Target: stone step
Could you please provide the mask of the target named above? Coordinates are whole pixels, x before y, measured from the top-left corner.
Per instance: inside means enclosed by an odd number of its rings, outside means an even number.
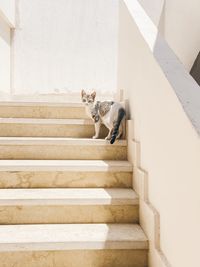
[[[138,223],[138,206],[139,202],[136,193],[131,189],[85,189],[80,189],[0,189],[0,224],[42,224],[49,223],[47,224],[72,223]]]
[[[13,160],[0,160],[0,188],[85,188],[125,188],[130,188],[132,185],[132,165],[126,161],[116,161],[94,160]]]
[[[68,224],[66,225],[18,225],[0,226],[0,250],[1,266],[8,267],[12,266],[19,267],[40,267],[44,266],[65,267],[69,266],[74,267],[84,266],[91,267],[146,267],[147,263],[148,243],[147,239],[139,225],[129,224]]]
[[[0,118],[45,118],[60,119],[58,118],[67,119],[84,119],[89,117],[86,114],[84,105],[81,103],[63,103],[41,102],[32,102],[12,101],[3,101],[5,102],[0,102]]]
[[[94,127],[94,123],[89,119],[39,119],[15,118],[0,118],[0,136],[11,137],[67,137],[90,138],[95,135]],[[100,137],[105,138],[109,131],[103,126],[101,128]]]
[[[0,137],[0,159],[39,159],[44,160],[49,159],[58,160],[62,159],[79,160],[127,160],[127,140],[118,140],[112,145],[106,140],[101,139],[61,138],[45,138],[23,137]]]

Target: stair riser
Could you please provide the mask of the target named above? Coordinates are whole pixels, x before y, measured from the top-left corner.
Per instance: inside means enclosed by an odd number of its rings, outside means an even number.
[[[54,171],[44,172],[33,172],[29,171],[25,172],[22,171],[18,172],[13,171],[9,172],[0,172],[0,188],[113,188],[130,188],[132,185],[132,172],[58,172]]]
[[[90,124],[82,124],[84,125],[78,124],[38,124],[8,123],[0,123],[0,136],[3,137],[64,137],[85,138],[91,138],[95,133],[94,129],[94,125]],[[105,138],[108,133],[108,130],[104,127],[102,127],[100,135],[101,138]]]
[[[15,205],[9,206],[0,206],[0,224],[47,224],[80,223],[138,223],[138,205],[73,205],[48,205],[40,204],[35,206],[29,205],[25,205],[21,204],[16,206]]]
[[[64,159],[79,160],[90,160],[94,159],[99,160],[127,160],[127,148],[124,146],[103,145],[99,146],[91,145],[93,146],[69,145],[64,145],[60,146],[47,144],[45,145],[8,145],[0,145],[0,159],[36,159],[40,160],[51,159],[60,160]]]
[[[0,253],[1,264],[0,266],[7,267],[15,266],[16,267],[42,267],[46,266],[61,267],[81,267],[79,266],[88,267],[147,267],[147,250],[74,250],[72,251],[50,251],[18,252],[8,252]]]
[[[0,106],[0,118],[50,118],[54,119],[58,118],[69,119],[86,119],[89,117],[86,115],[85,108],[83,107],[65,107],[59,106],[61,107],[47,106]]]

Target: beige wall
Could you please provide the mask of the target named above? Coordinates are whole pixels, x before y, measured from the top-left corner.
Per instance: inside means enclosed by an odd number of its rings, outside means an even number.
[[[167,73],[164,74],[153,54],[143,37],[133,18],[128,11],[125,4],[121,1],[120,9],[119,30],[119,55],[118,88],[125,88],[125,98],[128,99],[131,120],[129,124],[134,123],[133,133],[129,133],[129,147],[133,140],[138,140],[141,144],[141,157],[135,161],[141,160],[140,164],[148,173],[148,188],[145,189],[148,195],[148,201],[153,213],[158,212],[160,219],[160,230],[159,225],[156,221],[154,227],[149,231],[150,225],[149,214],[145,207],[145,205],[141,199],[141,222],[150,240],[150,250],[149,259],[150,267],[167,266],[167,261],[173,267],[199,266],[200,211],[200,196],[199,192],[200,184],[200,142],[199,137],[185,113],[181,104],[177,97],[173,88],[167,79]],[[134,151],[130,149],[130,158],[134,155]],[[173,70],[169,62],[168,71]],[[162,59],[162,51],[160,51],[160,56]],[[156,234],[157,240],[153,240]]]
[[[154,24],[158,26],[160,23],[162,13],[164,5],[164,0],[150,0],[152,1],[146,0],[138,0],[140,3],[145,9],[147,13],[150,17],[154,23]]]
[[[199,14],[200,6],[200,0],[166,0],[165,2],[162,0],[155,0],[151,1],[145,0],[139,0],[142,5],[155,24],[159,29],[162,34],[170,46],[184,65],[189,72],[200,50],[200,18]]]
[[[196,57],[200,50],[200,0],[190,0],[192,1],[184,0],[167,0],[165,4],[165,10],[163,15],[164,17],[164,27],[163,29],[164,35],[169,44],[183,63],[188,70],[190,70],[193,64]]]

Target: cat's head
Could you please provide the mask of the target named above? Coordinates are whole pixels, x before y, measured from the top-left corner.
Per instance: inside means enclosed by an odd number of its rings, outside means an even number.
[[[96,93],[94,90],[91,94],[87,94],[83,89],[81,92],[81,97],[82,101],[86,106],[91,105],[93,105],[95,101]]]

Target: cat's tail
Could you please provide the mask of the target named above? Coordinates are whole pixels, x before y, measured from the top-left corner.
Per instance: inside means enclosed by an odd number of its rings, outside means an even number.
[[[118,111],[118,116],[117,120],[114,125],[113,132],[111,137],[110,144],[113,144],[115,142],[118,132],[120,124],[122,120],[126,114],[124,108],[120,108]]]

